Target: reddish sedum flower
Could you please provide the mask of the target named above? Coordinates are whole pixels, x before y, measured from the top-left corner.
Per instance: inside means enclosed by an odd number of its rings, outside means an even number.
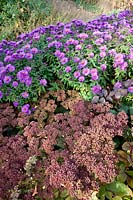
[[[23,134],[27,137],[30,147],[35,144],[35,140],[39,141],[37,140],[40,138],[41,147],[44,149],[48,156],[48,160],[45,160],[46,167],[45,168],[46,176],[44,182],[46,179],[48,183],[47,187],[55,188],[59,189],[63,188],[68,190],[70,194],[78,199],[80,199],[77,191],[79,191],[85,199],[88,199],[93,191],[98,190],[100,183],[111,183],[116,176],[118,172],[116,166],[118,159],[114,149],[113,137],[118,135],[122,135],[123,130],[127,123],[127,116],[123,111],[117,115],[110,113],[111,106],[109,104],[105,105],[99,104],[94,105],[90,103],[82,101],[80,101],[71,108],[71,113],[60,113],[56,114],[53,121],[49,124],[45,126],[40,129],[38,122],[31,122],[31,126],[25,128],[25,133]],[[44,107],[48,104],[45,102]]]

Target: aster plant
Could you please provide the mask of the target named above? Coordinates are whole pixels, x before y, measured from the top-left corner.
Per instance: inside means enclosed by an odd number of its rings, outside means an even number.
[[[73,20],[66,24],[60,22],[55,25],[43,26],[36,29],[28,33],[24,33],[19,36],[16,41],[1,40],[0,45],[0,98],[2,102],[7,101],[14,102],[15,107],[16,106],[22,107],[22,111],[29,114],[31,113],[29,102],[37,100],[39,95],[43,92],[45,92],[45,88],[51,81],[55,81],[57,75],[66,86],[70,86],[75,89],[79,90],[82,96],[87,99],[91,99],[93,95],[99,94],[104,87],[110,90],[114,87],[118,86],[117,82],[126,81],[128,78],[132,80],[133,74],[133,20],[132,22],[133,12],[126,10],[117,14],[113,14],[109,16],[103,15],[96,19],[86,23],[80,20]],[[133,93],[133,83],[127,88],[128,95]]]
[[[0,59],[1,57],[0,66],[0,101],[3,102],[12,102],[14,106],[15,107],[19,107],[23,113],[30,114],[31,112],[30,104],[29,104],[32,100],[32,102],[36,101],[42,92],[43,94],[46,90],[47,84],[54,79],[52,76],[52,72],[51,70],[43,60],[44,55],[43,57],[44,52],[42,52],[40,45],[42,40],[38,41],[40,37],[39,34],[34,34],[33,45],[29,36],[28,41],[25,41],[23,37],[17,41],[10,41],[2,40],[0,44]]]
[[[110,16],[103,15],[95,20],[85,23],[78,20],[74,20],[67,24],[59,23],[55,26],[51,26],[52,31],[49,31],[50,34],[55,32],[48,43],[48,48],[55,51],[54,55],[58,58],[58,66],[55,67],[55,70],[63,82],[70,85],[76,89],[80,90],[81,94],[87,99],[91,99],[93,95],[99,94],[103,88],[108,88],[109,92],[113,87],[117,87],[117,83],[129,79],[133,78],[133,57],[132,59],[133,50],[132,46],[133,42],[133,26],[132,21],[133,11],[122,11],[118,15],[114,14]],[[132,94],[133,79],[132,81],[132,82],[127,89],[128,93]]]

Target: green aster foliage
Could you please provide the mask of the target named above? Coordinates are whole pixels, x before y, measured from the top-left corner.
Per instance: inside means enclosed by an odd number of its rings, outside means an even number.
[[[115,86],[122,88],[122,82],[133,78],[133,37],[132,20],[133,12],[128,10],[109,16],[103,15],[95,20],[85,23],[80,20],[73,20],[69,23],[65,24],[60,22],[55,25],[43,26],[33,30],[29,33],[21,34],[16,41],[12,41],[2,40],[0,44],[0,88],[0,96],[1,102],[15,102],[15,106],[22,107],[22,111],[30,113],[29,110],[30,107],[29,102],[37,100],[41,93],[45,92],[46,85],[50,86],[51,83],[55,81],[58,77],[65,86],[67,88],[72,88],[78,90],[84,99],[91,100],[94,94],[99,94],[103,89],[112,90]],[[132,96],[133,90],[133,80],[127,89],[128,95]]]

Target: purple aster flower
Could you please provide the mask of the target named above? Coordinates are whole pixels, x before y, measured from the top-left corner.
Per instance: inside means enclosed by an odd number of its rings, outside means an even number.
[[[86,61],[88,60],[84,59],[79,62],[79,66],[84,67],[86,66],[88,62]]]
[[[0,92],[0,98],[1,100],[3,96],[3,92],[1,90]]]
[[[115,61],[118,65],[123,63],[124,61],[124,55],[120,53],[119,53],[115,55]]]
[[[25,57],[25,52],[20,52],[18,55],[19,58],[21,59]]]
[[[104,58],[106,56],[106,52],[102,51],[100,53],[100,57]]]
[[[84,76],[88,76],[90,73],[90,69],[88,68],[83,68],[82,73]]]
[[[71,38],[67,40],[65,44],[68,46],[69,45],[73,44],[74,40],[75,39]]]
[[[31,40],[30,39],[29,44],[32,44],[34,42]]]
[[[131,28],[130,30],[129,28],[129,33],[133,35],[133,28]],[[131,4],[132,4],[132,3],[131,2]]]
[[[116,50],[115,49],[111,49],[110,51],[109,49],[109,53],[111,56],[115,56],[116,54]]]
[[[78,78],[79,82],[84,82],[85,78],[84,76],[81,76]]]
[[[31,45],[30,44],[26,44],[23,48],[26,50],[30,49]]]
[[[75,71],[74,73],[74,77],[77,78],[80,76],[80,72],[79,71]]]
[[[133,60],[133,53],[132,51],[129,55],[129,59],[132,60]]]
[[[0,61],[0,67],[3,67],[4,65],[2,61]]]
[[[2,67],[0,69],[0,79],[3,80],[6,74],[6,68]]]
[[[81,50],[82,48],[82,46],[80,45],[76,45],[75,48],[75,50]]]
[[[59,56],[58,54],[58,58],[60,59],[63,59],[65,57],[65,53],[61,52]]]
[[[40,82],[41,85],[46,86],[47,84],[47,80],[45,79],[41,79]]]
[[[57,49],[62,47],[63,46],[62,42],[60,42],[56,41],[55,44],[55,46]]]
[[[29,77],[28,71],[26,70],[22,70],[18,72],[17,75],[17,79],[21,81],[20,82],[24,83]]]
[[[28,92],[22,92],[21,95],[23,98],[28,98],[29,96]]]
[[[106,64],[102,64],[101,66],[101,70],[104,71],[105,71],[107,67]]]
[[[96,68],[92,68],[91,71],[91,75],[97,75],[98,73],[97,69]]]
[[[120,35],[119,38],[119,40],[121,40],[125,39],[125,36],[124,35]]]
[[[106,51],[107,49],[106,45],[102,46],[99,48],[101,51]]]
[[[66,64],[68,62],[68,58],[66,57],[65,57],[60,60],[60,61],[62,65]]]
[[[90,52],[88,56],[91,58],[95,57],[94,56],[94,53],[92,51],[91,54]]]
[[[29,104],[26,104],[22,106],[21,111],[26,114],[29,114],[29,110],[30,106]]]
[[[120,66],[121,71],[122,70],[126,70],[128,66],[128,63],[127,62],[123,62]]]
[[[17,81],[13,81],[12,85],[15,89],[18,85],[18,82]]]
[[[25,58],[29,60],[31,60],[33,58],[33,54],[28,52],[28,53],[25,54]]]
[[[111,34],[105,34],[104,37],[105,40],[111,40],[112,38]]]
[[[49,43],[52,39],[52,37],[47,37],[46,39]]]
[[[69,66],[68,65],[65,69],[65,70],[67,73],[71,72],[72,68]]]
[[[114,33],[118,36],[120,36],[121,33],[118,31]]]
[[[59,57],[61,53],[61,51],[60,50],[56,50],[54,54],[56,57]]]
[[[30,72],[32,68],[30,66],[26,66],[25,68],[24,66],[24,70],[27,70],[25,71]]]
[[[32,83],[32,78],[30,76],[25,82],[26,86],[29,87]]]
[[[14,66],[10,64],[9,64],[7,65],[6,66],[7,70],[10,72],[16,71],[15,70],[15,66]]]
[[[18,53],[13,53],[12,56],[13,59],[15,59],[19,58]]]
[[[37,54],[39,50],[38,49],[34,47],[34,48],[31,49],[31,53],[33,54]]]
[[[113,65],[113,68],[117,68],[118,66],[117,62],[116,64],[115,62]]]
[[[4,62],[11,62],[12,60],[12,56],[11,55],[8,55],[4,58]]]
[[[97,39],[96,39],[95,43],[96,45],[100,45],[104,42],[103,38],[99,38]]]
[[[67,40],[65,44],[68,46],[69,45],[78,45],[79,41],[72,38],[71,38]]]
[[[33,36],[33,39],[38,41],[40,39],[40,35],[37,33],[36,32]]]
[[[92,93],[95,94],[99,94],[100,93],[102,88],[101,87],[100,85],[96,85],[92,87]]]
[[[86,46],[88,49],[92,49],[92,44],[91,46],[90,44]]]
[[[88,38],[88,34],[84,33],[80,33],[80,34],[76,36],[79,38],[84,39]]]
[[[133,48],[132,49],[131,47],[130,52],[133,53]]]
[[[18,107],[19,103],[17,102],[13,102],[14,107]]]
[[[122,83],[118,81],[114,84],[114,88],[117,89],[121,88],[122,87]]]
[[[73,59],[75,63],[77,63],[81,60],[80,59],[79,57],[74,57],[74,59]]]
[[[93,34],[95,36],[100,36],[101,34],[102,33],[98,30],[96,31],[94,31]]]
[[[91,79],[94,80],[98,80],[99,76],[98,78],[98,75],[91,75]]]
[[[55,45],[55,41],[52,41],[52,42],[48,44],[48,48],[54,47]]]
[[[5,76],[3,80],[5,82],[3,83],[9,84],[11,81],[11,77],[9,76]]]
[[[133,93],[133,86],[129,86],[131,87],[128,87],[128,91],[129,93]]]
[[[72,32],[70,28],[64,28],[63,33],[65,35],[73,33]]]

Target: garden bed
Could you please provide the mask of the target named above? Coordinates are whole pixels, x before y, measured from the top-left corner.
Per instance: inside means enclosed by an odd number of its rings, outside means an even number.
[[[11,199],[26,200],[30,199],[47,200],[99,200],[129,200],[133,198],[133,126],[133,29],[133,11],[126,10],[109,16],[103,15],[94,20],[87,22],[75,19],[68,23],[59,22],[55,25],[41,26],[28,33],[24,33],[18,36],[15,41],[2,40],[0,43],[0,154],[0,183],[0,197],[2,200]]]

